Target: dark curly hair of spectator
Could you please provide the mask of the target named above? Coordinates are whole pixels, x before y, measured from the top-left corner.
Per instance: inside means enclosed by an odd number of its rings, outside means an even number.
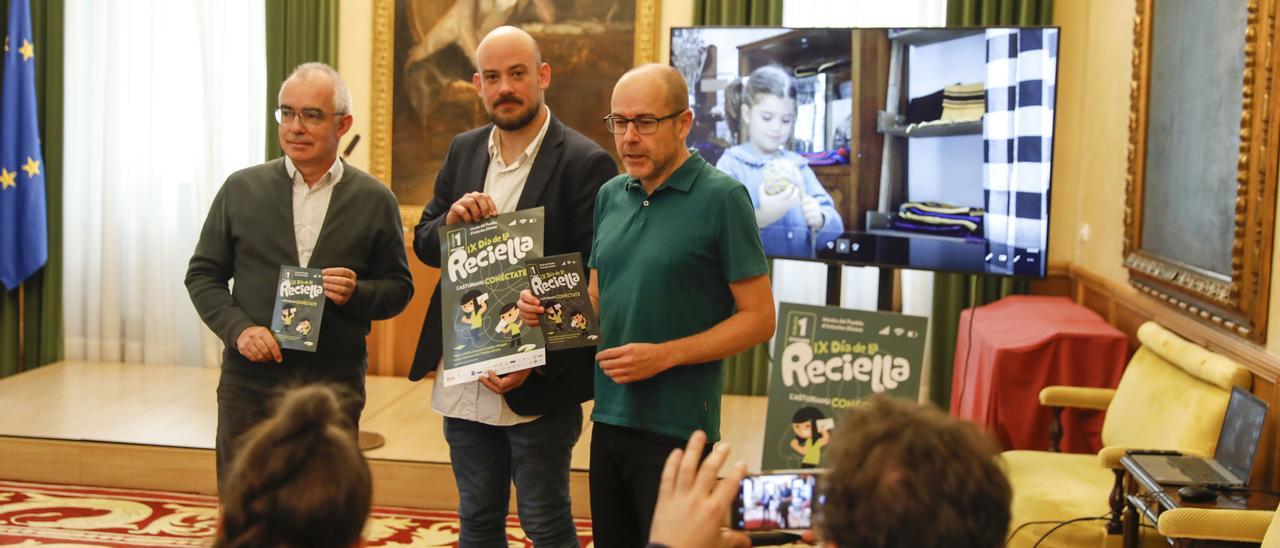
[[[971,424],[955,420],[935,408],[878,395],[862,405],[849,411],[832,436],[828,454],[829,471],[820,481],[820,492],[826,497],[817,516],[817,532],[824,543],[861,548],[1001,547],[1010,521],[1011,488],[998,459],[998,448],[992,440]]]
[[[276,547],[351,548],[358,545],[371,505],[372,486],[369,467],[358,447],[354,427],[342,410],[341,389],[320,385],[308,385],[288,392],[283,397],[274,416],[249,431],[227,481],[220,530],[214,546],[220,548],[251,547]]]

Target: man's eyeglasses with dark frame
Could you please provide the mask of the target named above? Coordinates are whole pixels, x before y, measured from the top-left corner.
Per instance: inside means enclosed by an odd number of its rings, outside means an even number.
[[[281,125],[286,126],[292,124],[295,118],[300,119],[303,126],[310,127],[315,127],[324,123],[327,117],[334,116],[340,117],[345,115],[345,112],[327,113],[319,109],[307,108],[297,111],[291,108],[283,107],[279,107],[274,112],[276,121]]]
[[[612,114],[603,118],[607,130],[616,135],[621,135],[626,133],[628,125],[634,125],[637,132],[642,135],[650,135],[656,132],[660,123],[665,120],[674,118],[684,113],[688,109],[682,109],[665,116],[657,117],[645,116],[633,118],[629,118],[613,115]]]

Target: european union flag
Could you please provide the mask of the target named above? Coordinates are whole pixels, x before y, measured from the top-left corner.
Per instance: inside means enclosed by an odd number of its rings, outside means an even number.
[[[38,125],[35,81],[35,53],[32,40],[29,0],[11,0],[8,25],[3,48],[4,67],[2,87],[0,91],[0,282],[8,289],[12,289],[46,264],[48,255],[45,180]]]

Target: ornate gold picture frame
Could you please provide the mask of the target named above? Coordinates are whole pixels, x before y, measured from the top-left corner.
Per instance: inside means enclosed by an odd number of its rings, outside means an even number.
[[[1274,41],[1277,35],[1277,0],[1138,0],[1135,21],[1126,190],[1124,264],[1135,287],[1199,320],[1258,343],[1265,341],[1275,213],[1278,139]]]
[[[400,199],[402,219],[406,227],[415,226],[430,195],[430,184],[423,188],[425,176],[417,174],[411,184],[398,189],[393,167],[396,133],[397,108],[403,108],[403,97],[397,107],[397,80],[404,73],[404,66],[397,66],[397,47],[403,52],[406,46],[404,36],[397,37],[397,32],[421,36],[429,34],[434,28],[424,29],[422,22],[452,10],[454,0],[373,0],[373,37],[370,172],[390,185]],[[618,58],[616,48],[612,51],[613,61],[596,61],[604,70],[592,70],[593,74],[614,79],[627,69],[626,63],[637,64],[657,61],[660,0],[623,0],[590,5],[592,10],[606,9],[610,18],[617,18],[616,9],[635,4],[630,57]],[[557,63],[551,45],[542,43],[544,56],[553,68],[552,86],[548,91],[548,103],[559,118],[572,126],[586,125],[571,123],[566,117],[572,109],[562,107],[558,110],[554,101],[558,98],[566,104],[575,100],[581,102],[583,89],[592,85],[598,89],[603,82],[579,85],[565,75],[566,63]],[[455,119],[453,124],[431,124],[427,130],[432,142],[418,149],[426,161],[442,161],[444,151],[432,152],[442,140],[445,144],[460,130],[451,126],[465,127]],[[588,4],[552,0],[539,0],[531,2],[514,2],[515,10],[537,11],[540,17],[549,12],[564,17],[571,6],[583,7]],[[592,55],[609,52],[608,48],[583,43],[574,63]],[[477,100],[471,111],[461,113],[478,122],[465,129],[482,125],[483,112]],[[440,94],[455,93],[454,98],[468,92],[457,79],[458,70],[454,70],[456,80]],[[554,30],[555,25],[543,22],[525,28],[538,38],[537,28]],[[602,27],[589,22],[581,32],[585,36]],[[591,127],[574,127],[594,138]],[[396,17],[405,17],[407,13],[415,16],[399,25]],[[606,95],[600,114],[602,118],[608,107]],[[447,52],[458,58],[463,40],[458,40],[459,51]],[[601,145],[612,152],[613,146],[610,141]],[[616,28],[606,24],[605,29],[617,34]],[[434,181],[434,171],[429,168],[430,179]]]

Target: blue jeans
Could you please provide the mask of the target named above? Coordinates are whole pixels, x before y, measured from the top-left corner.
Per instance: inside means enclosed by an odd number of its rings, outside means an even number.
[[[569,483],[571,452],[581,433],[582,411],[580,405],[540,417],[532,422],[510,426],[493,426],[468,420],[445,417],[444,428],[460,498],[459,515],[461,526],[459,547],[507,547],[505,522],[510,496],[510,486],[513,481],[517,491],[517,505],[521,527],[537,547],[580,546],[572,516]]]

